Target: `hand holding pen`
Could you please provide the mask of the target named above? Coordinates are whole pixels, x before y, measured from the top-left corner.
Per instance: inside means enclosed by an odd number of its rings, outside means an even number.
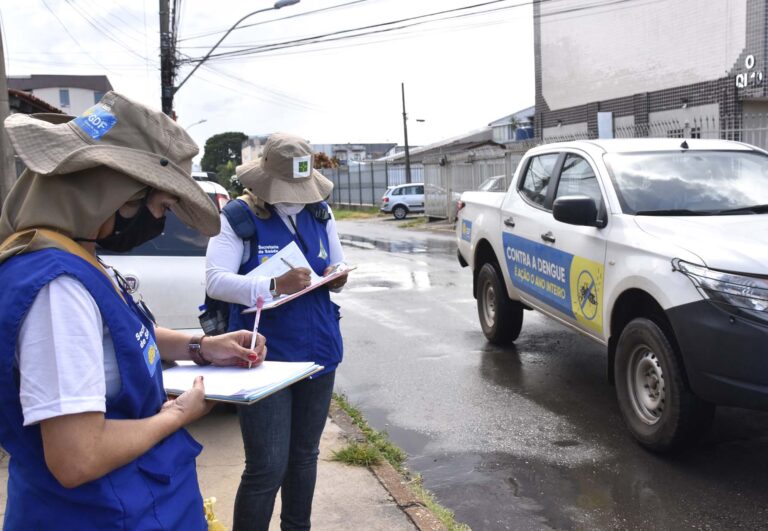
[[[260,318],[261,312],[263,307],[264,301],[263,297],[259,296],[256,304],[257,310],[254,322],[254,326],[252,334],[251,346],[251,350],[253,350],[255,346],[256,341],[258,337],[258,329]],[[252,366],[252,362],[249,357],[248,366],[249,370]]]
[[[276,289],[279,294],[291,294],[302,290],[311,284],[310,270],[304,267],[295,267],[289,262],[283,258],[280,259],[291,269],[276,279]]]

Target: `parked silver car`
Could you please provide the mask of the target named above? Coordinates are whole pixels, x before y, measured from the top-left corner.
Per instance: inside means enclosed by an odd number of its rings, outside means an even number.
[[[425,209],[424,187],[424,183],[411,183],[394,186],[390,186],[382,197],[380,211],[386,213],[392,213],[396,219],[403,219],[410,213],[424,213]]]

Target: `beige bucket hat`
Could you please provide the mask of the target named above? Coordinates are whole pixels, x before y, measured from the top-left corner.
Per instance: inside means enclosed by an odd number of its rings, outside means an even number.
[[[237,167],[236,172],[238,178],[243,185],[251,190],[253,194],[270,204],[281,203],[299,203],[308,204],[325,200],[333,189],[333,183],[313,168],[313,153],[308,143],[300,137],[286,133],[272,133],[265,144],[260,158]]]
[[[220,229],[219,215],[215,205],[190,175],[192,159],[198,152],[196,144],[182,128],[164,114],[150,109],[115,92],[108,92],[98,103],[76,118],[51,114],[35,115],[13,114],[5,120],[5,126],[17,154],[31,171],[43,176],[68,174],[104,165],[125,174],[147,186],[167,192],[180,199],[171,209],[183,222],[208,236],[216,235]]]

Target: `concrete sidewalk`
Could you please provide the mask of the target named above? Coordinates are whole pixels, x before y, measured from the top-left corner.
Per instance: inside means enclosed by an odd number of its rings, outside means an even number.
[[[339,419],[338,423],[329,418],[321,440],[317,483],[313,507],[312,526],[313,530],[356,531],[364,529],[373,531],[406,530],[439,530],[444,528],[434,516],[416,501],[389,463],[371,469],[343,464],[332,460],[332,452],[346,446],[349,437],[359,437],[347,415],[333,407],[332,417]],[[235,496],[244,464],[243,448],[237,415],[232,408],[219,405],[208,415],[191,426],[188,431],[205,447],[197,461],[200,486],[204,498],[215,497],[217,501],[214,507],[216,517],[228,529],[232,529],[232,518]],[[8,456],[0,449],[0,522],[5,510],[8,469]],[[279,492],[270,530],[279,530],[280,497]]]
[[[345,420],[346,415],[334,409],[333,417],[340,418],[339,424],[329,417],[321,440],[317,482],[313,507],[312,528],[316,530],[388,530],[443,529],[442,525],[428,511],[418,504],[402,484],[400,476],[388,465],[371,469],[343,464],[332,460],[332,452],[346,446],[349,436],[355,437],[354,427]],[[198,474],[203,498],[213,497],[217,500],[214,509],[216,516],[227,528],[231,530],[234,501],[244,462],[243,449],[237,414],[228,407],[218,406],[212,413],[191,426],[190,432],[205,447],[198,459]],[[279,530],[280,497],[279,492],[270,530]]]

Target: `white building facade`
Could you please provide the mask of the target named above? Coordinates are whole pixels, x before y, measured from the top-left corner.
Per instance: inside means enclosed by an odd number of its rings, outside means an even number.
[[[7,79],[9,88],[27,92],[70,115],[79,115],[99,101],[105,93],[114,89],[106,76],[38,75],[12,76]]]

